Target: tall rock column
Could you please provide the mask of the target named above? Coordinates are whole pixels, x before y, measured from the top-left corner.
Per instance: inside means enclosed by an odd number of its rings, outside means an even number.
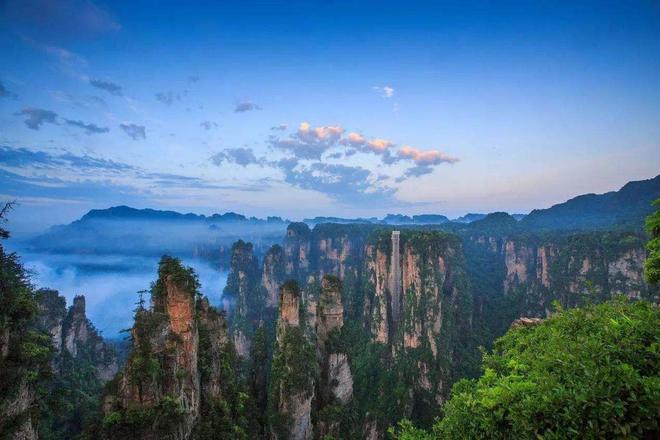
[[[341,297],[342,287],[341,281],[336,277],[327,275],[322,278],[320,299],[318,308],[317,337],[317,346],[320,362],[321,371],[319,385],[319,413],[317,431],[317,438],[324,438],[328,436],[335,438],[341,437],[339,431],[343,406],[351,400],[353,391],[353,380],[348,357],[343,341],[342,332],[344,321],[344,310]]]
[[[310,267],[311,232],[306,223],[291,223],[287,228],[287,234],[284,243],[284,249],[286,260],[285,272],[288,277],[295,279],[302,283],[306,280]]]
[[[135,323],[131,331],[133,347],[123,372],[115,381],[111,382],[103,402],[104,424],[104,438],[115,439],[130,438],[144,440],[154,440],[165,438],[176,440],[189,439],[200,412],[200,377],[198,367],[199,334],[196,309],[198,282],[192,269],[183,267],[177,259],[163,256],[159,264],[159,277],[152,289],[152,309],[146,309],[140,304],[135,316]]]
[[[392,231],[391,239],[392,243],[391,262],[390,284],[390,288],[392,315],[392,320],[395,325],[395,329],[400,316],[401,306],[401,279],[400,256],[400,231]]]
[[[257,260],[254,254],[252,243],[247,243],[239,239],[232,247],[231,266],[231,271],[228,277],[227,284],[223,292],[223,299],[226,309],[229,305],[230,322],[232,337],[238,354],[244,358],[249,357],[251,338],[261,319],[264,306],[264,301]]]
[[[278,245],[273,245],[266,254],[263,261],[262,284],[266,290],[265,305],[268,308],[277,308],[279,299],[279,288],[285,280],[285,260],[284,249]]]
[[[277,339],[271,373],[271,390],[269,398],[269,417],[272,436],[279,440],[307,440],[313,438],[313,429],[311,421],[311,411],[315,382],[318,375],[318,366],[314,348],[306,338],[300,317],[301,297],[298,282],[288,280],[282,287],[280,293],[280,305],[277,326]]]

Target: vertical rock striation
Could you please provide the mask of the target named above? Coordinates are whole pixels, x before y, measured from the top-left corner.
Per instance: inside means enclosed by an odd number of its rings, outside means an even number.
[[[341,293],[342,289],[341,282],[337,277],[330,275],[325,275],[322,280],[321,291],[318,308],[318,316],[316,336],[320,368],[320,374],[317,399],[318,410],[317,438],[325,438],[329,436],[333,438],[340,438],[340,426],[344,409],[351,399],[353,392],[353,379],[345,341],[342,332],[344,321],[344,309],[342,303]]]
[[[392,319],[393,323],[397,323],[400,317],[401,305],[402,298],[401,297],[401,278],[400,255],[400,231],[392,231],[391,239],[392,243],[392,249],[390,261],[391,262],[390,283],[390,293],[391,299]]]
[[[284,249],[278,245],[273,245],[268,251],[264,258],[261,282],[266,291],[265,304],[266,308],[278,308],[279,288],[285,280],[285,258]]]
[[[298,283],[294,281],[288,281],[281,287],[279,313],[277,325],[277,342],[271,370],[271,386],[269,400],[270,425],[272,436],[276,439],[306,440],[313,438],[313,431],[311,415],[315,383],[318,373],[317,361],[314,348],[306,338],[300,317],[301,295]]]
[[[146,440],[159,439],[165,436],[177,440],[189,439],[200,410],[200,376],[198,368],[199,335],[196,308],[198,282],[191,269],[183,268],[178,260],[165,256],[159,263],[159,277],[152,289],[152,309],[146,309],[141,306],[136,312],[135,323],[131,331],[133,346],[124,370],[111,385],[104,399],[104,423],[107,437],[111,439],[125,438],[128,434],[132,438]]]
[[[254,254],[252,244],[239,240],[232,246],[231,269],[223,295],[223,301],[228,305],[230,313],[230,323],[234,344],[239,355],[244,358],[249,357],[251,339],[262,318],[265,300],[262,287],[260,283],[262,279],[259,272],[258,262]]]
[[[286,259],[285,272],[287,277],[295,279],[301,282],[305,282],[310,268],[310,251],[311,245],[310,240],[311,232],[308,226],[304,223],[292,223],[287,227],[287,231],[284,243],[284,251]]]

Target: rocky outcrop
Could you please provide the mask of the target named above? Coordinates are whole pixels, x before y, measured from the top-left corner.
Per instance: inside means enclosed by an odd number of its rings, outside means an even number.
[[[391,277],[389,267],[389,260],[387,256],[387,251],[372,244],[366,246],[366,274],[371,290],[372,296],[366,298],[364,306],[365,315],[370,323],[371,332],[375,341],[386,345],[390,339],[390,330],[388,299],[389,294],[388,283]]]
[[[199,341],[198,324],[196,317],[196,296],[197,282],[189,270],[182,267],[178,260],[165,256],[159,264],[159,278],[152,290],[152,309],[141,308],[136,312],[135,323],[131,331],[133,347],[124,370],[104,400],[104,411],[106,419],[110,418],[114,423],[107,432],[109,439],[125,438],[127,430],[131,433],[131,438],[147,440],[158,439],[166,435],[173,439],[184,440],[190,437],[200,410],[200,376],[198,368]]]
[[[528,277],[528,266],[532,260],[534,250],[526,246],[520,244],[512,240],[505,240],[503,247],[504,261],[507,272],[503,284],[504,291],[507,292],[512,288],[526,282]]]
[[[306,280],[310,267],[310,254],[311,244],[310,242],[311,232],[308,226],[304,223],[291,223],[287,228],[286,236],[284,240],[284,251],[286,259],[285,271],[287,277],[299,280],[303,282]]]
[[[607,264],[608,285],[612,294],[625,295],[632,299],[639,299],[646,295],[648,288],[644,279],[644,262],[646,258],[646,254],[645,249],[638,247],[626,251],[615,258],[610,259]]]
[[[103,420],[99,428],[100,437],[108,440],[128,438],[140,440],[154,440],[159,439],[186,440],[196,438],[230,438],[239,431],[248,436],[258,432],[258,428],[249,426],[253,421],[246,418],[246,408],[252,408],[252,402],[242,384],[239,372],[240,368],[228,329],[224,311],[220,311],[211,306],[206,298],[200,295],[198,281],[192,269],[183,267],[178,259],[165,256],[159,262],[159,277],[152,287],[150,309],[139,304],[131,334],[133,345],[124,368],[108,385],[102,404]]]
[[[637,298],[648,294],[641,280],[642,244],[628,234],[548,234],[541,238],[530,235],[516,235],[513,227],[490,231],[488,235],[453,234],[402,228],[397,240],[392,237],[392,230],[364,225],[319,224],[312,230],[297,224],[290,227],[284,246],[285,273],[304,284],[299,314],[294,304],[280,304],[281,319],[305,328],[306,339],[316,341],[320,372],[313,405],[316,435],[337,435],[337,425],[327,417],[332,401],[339,406],[349,398],[349,383],[367,381],[373,384],[396,380],[406,390],[389,407],[396,406],[398,416],[420,420],[420,414],[433,414],[446,399],[457,372],[470,370],[479,356],[474,338],[490,335],[479,344],[491,344],[493,336],[503,333],[518,316],[548,316],[555,298],[569,308],[588,298],[607,298],[620,292]],[[361,348],[351,347],[358,359],[339,353],[335,356],[326,351],[328,336],[324,314],[324,275],[335,275],[343,285],[339,301],[343,309],[342,318],[353,324],[353,339],[360,328],[366,332],[369,342],[358,338]],[[364,415],[360,429],[352,431],[353,435],[383,436],[389,422],[379,417],[383,410],[376,402],[391,398],[391,390],[373,385],[374,402],[358,402]],[[351,369],[354,361],[370,373],[368,378],[360,377],[361,371]],[[333,391],[326,377],[332,377],[331,383],[343,385]],[[369,362],[376,362],[368,371]]]
[[[4,433],[7,431],[11,432],[11,436],[6,437],[16,440],[37,440],[37,434],[30,410],[33,406],[35,402],[35,392],[27,380],[21,379],[16,386],[16,391],[12,398],[8,398],[4,397],[0,403],[0,428],[2,428]]]
[[[532,318],[522,317],[517,319],[511,324],[511,328],[514,329],[520,328],[533,327],[543,322],[543,319],[539,318]]]
[[[392,231],[391,238],[391,248],[392,248],[390,260],[391,264],[390,277],[389,275],[391,304],[393,322],[397,323],[400,319],[401,315],[401,305],[402,297],[401,293],[402,287],[401,275],[400,244],[400,231]]]
[[[263,278],[259,272],[258,262],[254,254],[252,244],[239,240],[232,247],[231,270],[228,276],[227,284],[223,292],[223,301],[234,306],[228,309],[233,342],[239,355],[245,359],[249,356],[252,335],[262,319],[266,299],[261,284]]]
[[[285,260],[284,249],[278,245],[273,245],[266,254],[264,258],[261,282],[266,291],[265,302],[265,306],[269,308],[277,308],[279,297],[279,288],[285,280]]]
[[[637,233],[617,232],[584,232],[580,233],[557,233],[536,237],[532,235],[488,236],[467,237],[467,242],[476,249],[470,254],[468,264],[477,264],[477,260],[482,261],[490,255],[500,259],[495,265],[501,264],[504,272],[501,279],[502,294],[509,295],[516,292],[522,293],[522,313],[544,316],[550,311],[552,300],[558,300],[567,308],[595,299],[603,300],[621,294],[635,299],[652,297],[654,292],[643,281],[643,264],[645,257],[644,238]]]
[[[301,303],[301,294],[298,284],[294,281],[288,281],[281,287],[279,313],[277,325],[277,343],[271,371],[271,386],[269,406],[271,414],[270,423],[272,436],[276,439],[306,440],[313,438],[313,428],[311,419],[312,403],[316,378],[318,374],[318,370],[315,351],[305,335],[300,321]]]
[[[341,281],[336,277],[327,274],[322,280],[321,290],[318,308],[318,319],[316,328],[317,350],[320,366],[320,375],[317,400],[319,417],[318,416],[317,438],[325,438],[329,436],[333,438],[340,438],[339,428],[341,420],[340,415],[344,406],[351,400],[353,391],[353,379],[347,351],[342,333],[344,322],[344,312],[341,295]]]
[[[200,390],[203,402],[210,402],[222,397],[222,385],[221,380],[223,372],[221,371],[222,365],[222,356],[228,351],[229,339],[228,330],[226,320],[224,314],[211,307],[207,298],[203,298],[199,301],[198,306],[199,352],[203,353],[204,359],[198,362],[202,366],[200,374]]]
[[[467,296],[467,285],[460,241],[455,237],[441,233],[412,232],[401,232],[400,238],[395,242],[400,242],[401,252],[394,252],[384,239],[366,247],[366,274],[374,295],[371,299],[371,327],[374,341],[390,345],[394,348],[401,346],[405,349],[414,349],[424,347],[437,359],[438,353],[438,342],[443,322],[444,307],[453,302],[459,294]],[[401,287],[393,292],[392,280],[401,280]],[[396,263],[387,255],[399,256],[400,260]],[[400,270],[400,275],[393,274],[392,270]],[[453,313],[453,308],[448,308],[447,313]]]
[[[98,381],[104,383],[112,379],[117,373],[119,369],[119,363],[116,352],[113,346],[104,340],[86,316],[85,296],[75,296],[72,305],[67,311],[65,299],[55,290],[43,289],[37,292],[37,299],[39,307],[39,313],[37,317],[37,325],[39,329],[46,331],[50,335],[55,354],[52,363],[54,371],[59,374],[70,374],[71,365],[91,365],[96,374]],[[73,364],[67,360],[72,359]]]

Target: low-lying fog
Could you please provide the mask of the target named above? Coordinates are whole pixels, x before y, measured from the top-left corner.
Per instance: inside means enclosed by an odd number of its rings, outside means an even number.
[[[131,327],[135,304],[138,298],[138,291],[148,289],[157,276],[158,258],[121,255],[85,255],[63,254],[26,253],[18,249],[12,249],[18,252],[25,267],[30,270],[33,284],[38,288],[51,288],[59,291],[67,300],[67,305],[71,305],[74,296],[83,294],[86,298],[87,316],[106,338],[120,338],[120,331]],[[212,267],[210,263],[200,259],[182,258],[183,263],[194,268],[200,279],[202,293],[209,297],[212,304],[219,305],[222,291],[226,283],[227,273]]]

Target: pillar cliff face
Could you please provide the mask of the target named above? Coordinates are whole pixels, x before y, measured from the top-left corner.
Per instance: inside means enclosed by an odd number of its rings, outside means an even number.
[[[72,358],[74,363],[92,365],[98,380],[102,383],[112,379],[118,371],[119,367],[118,360],[114,348],[103,339],[86,316],[85,296],[76,296],[71,307],[67,311],[64,298],[55,290],[43,289],[37,292],[37,299],[40,310],[37,319],[37,326],[50,334],[55,354],[53,361],[53,370],[60,375],[69,373],[63,365],[63,355]]]
[[[223,295],[223,301],[230,305],[225,309],[229,312],[232,337],[238,354],[244,358],[249,357],[251,338],[261,319],[265,300],[262,287],[260,283],[263,278],[260,274],[257,260],[254,254],[252,244],[239,240],[232,246],[231,269]]]
[[[392,231],[391,238],[392,244],[392,248],[390,262],[391,262],[390,281],[390,296],[392,315],[394,323],[398,322],[400,317],[402,297],[401,296],[401,283],[400,250],[400,231]]]
[[[107,437],[113,439],[125,438],[127,432],[131,432],[132,438],[148,440],[161,438],[164,433],[177,440],[189,439],[199,414],[200,406],[200,378],[198,367],[199,334],[196,316],[197,282],[190,270],[182,267],[178,260],[165,256],[159,264],[159,277],[152,290],[152,309],[140,308],[136,313],[134,326],[131,331],[133,347],[123,372],[116,380],[104,400],[103,410],[106,417],[117,419],[117,423],[108,429]],[[128,422],[129,417],[137,417],[138,422]]]
[[[250,408],[251,404],[241,385],[238,364],[224,314],[210,305],[207,298],[200,295],[197,278],[192,269],[182,266],[178,259],[164,256],[159,263],[159,276],[151,291],[151,307],[147,308],[141,301],[135,314],[135,322],[131,332],[133,344],[124,369],[107,385],[102,404],[103,420],[98,430],[101,439],[112,440],[129,438],[139,440],[159,440],[163,439],[184,440],[206,437],[211,431],[220,438],[230,438],[233,432],[242,431],[247,437],[257,431],[247,424],[244,406]]]
[[[285,256],[284,249],[278,245],[273,245],[264,257],[261,282],[266,291],[265,304],[266,308],[277,308],[279,299],[279,288],[285,280]]]
[[[302,282],[306,280],[310,267],[310,253],[311,245],[310,240],[311,232],[308,226],[304,223],[291,223],[287,228],[287,232],[284,241],[284,251],[286,259],[285,272],[287,277],[298,280]]]
[[[300,319],[301,296],[298,284],[294,281],[288,281],[281,287],[279,312],[277,326],[277,342],[271,370],[271,388],[269,398],[269,419],[272,436],[276,439],[306,440],[313,438],[313,430],[311,415],[315,383],[318,373],[318,367],[314,348],[306,338]]]
[[[316,328],[317,350],[320,365],[319,392],[317,397],[318,413],[317,439],[327,437],[340,438],[340,420],[337,415],[341,413],[342,407],[348,404],[352,397],[353,389],[353,379],[348,354],[342,343],[344,339],[342,333],[344,322],[344,310],[341,297],[342,287],[339,278],[327,274],[322,280],[318,310],[318,319]]]
[[[494,293],[506,295],[521,291],[525,293],[519,312],[524,315],[544,317],[549,313],[552,301],[559,300],[566,308],[582,304],[586,297],[592,296],[604,300],[618,294],[622,294],[634,299],[649,297],[652,293],[643,280],[643,262],[645,258],[644,239],[637,234],[621,232],[586,232],[584,233],[558,234],[548,237],[522,236],[492,236],[480,235],[467,237],[466,244],[474,250],[468,253],[468,260],[489,258],[496,270],[505,273],[501,279],[501,289]]]

